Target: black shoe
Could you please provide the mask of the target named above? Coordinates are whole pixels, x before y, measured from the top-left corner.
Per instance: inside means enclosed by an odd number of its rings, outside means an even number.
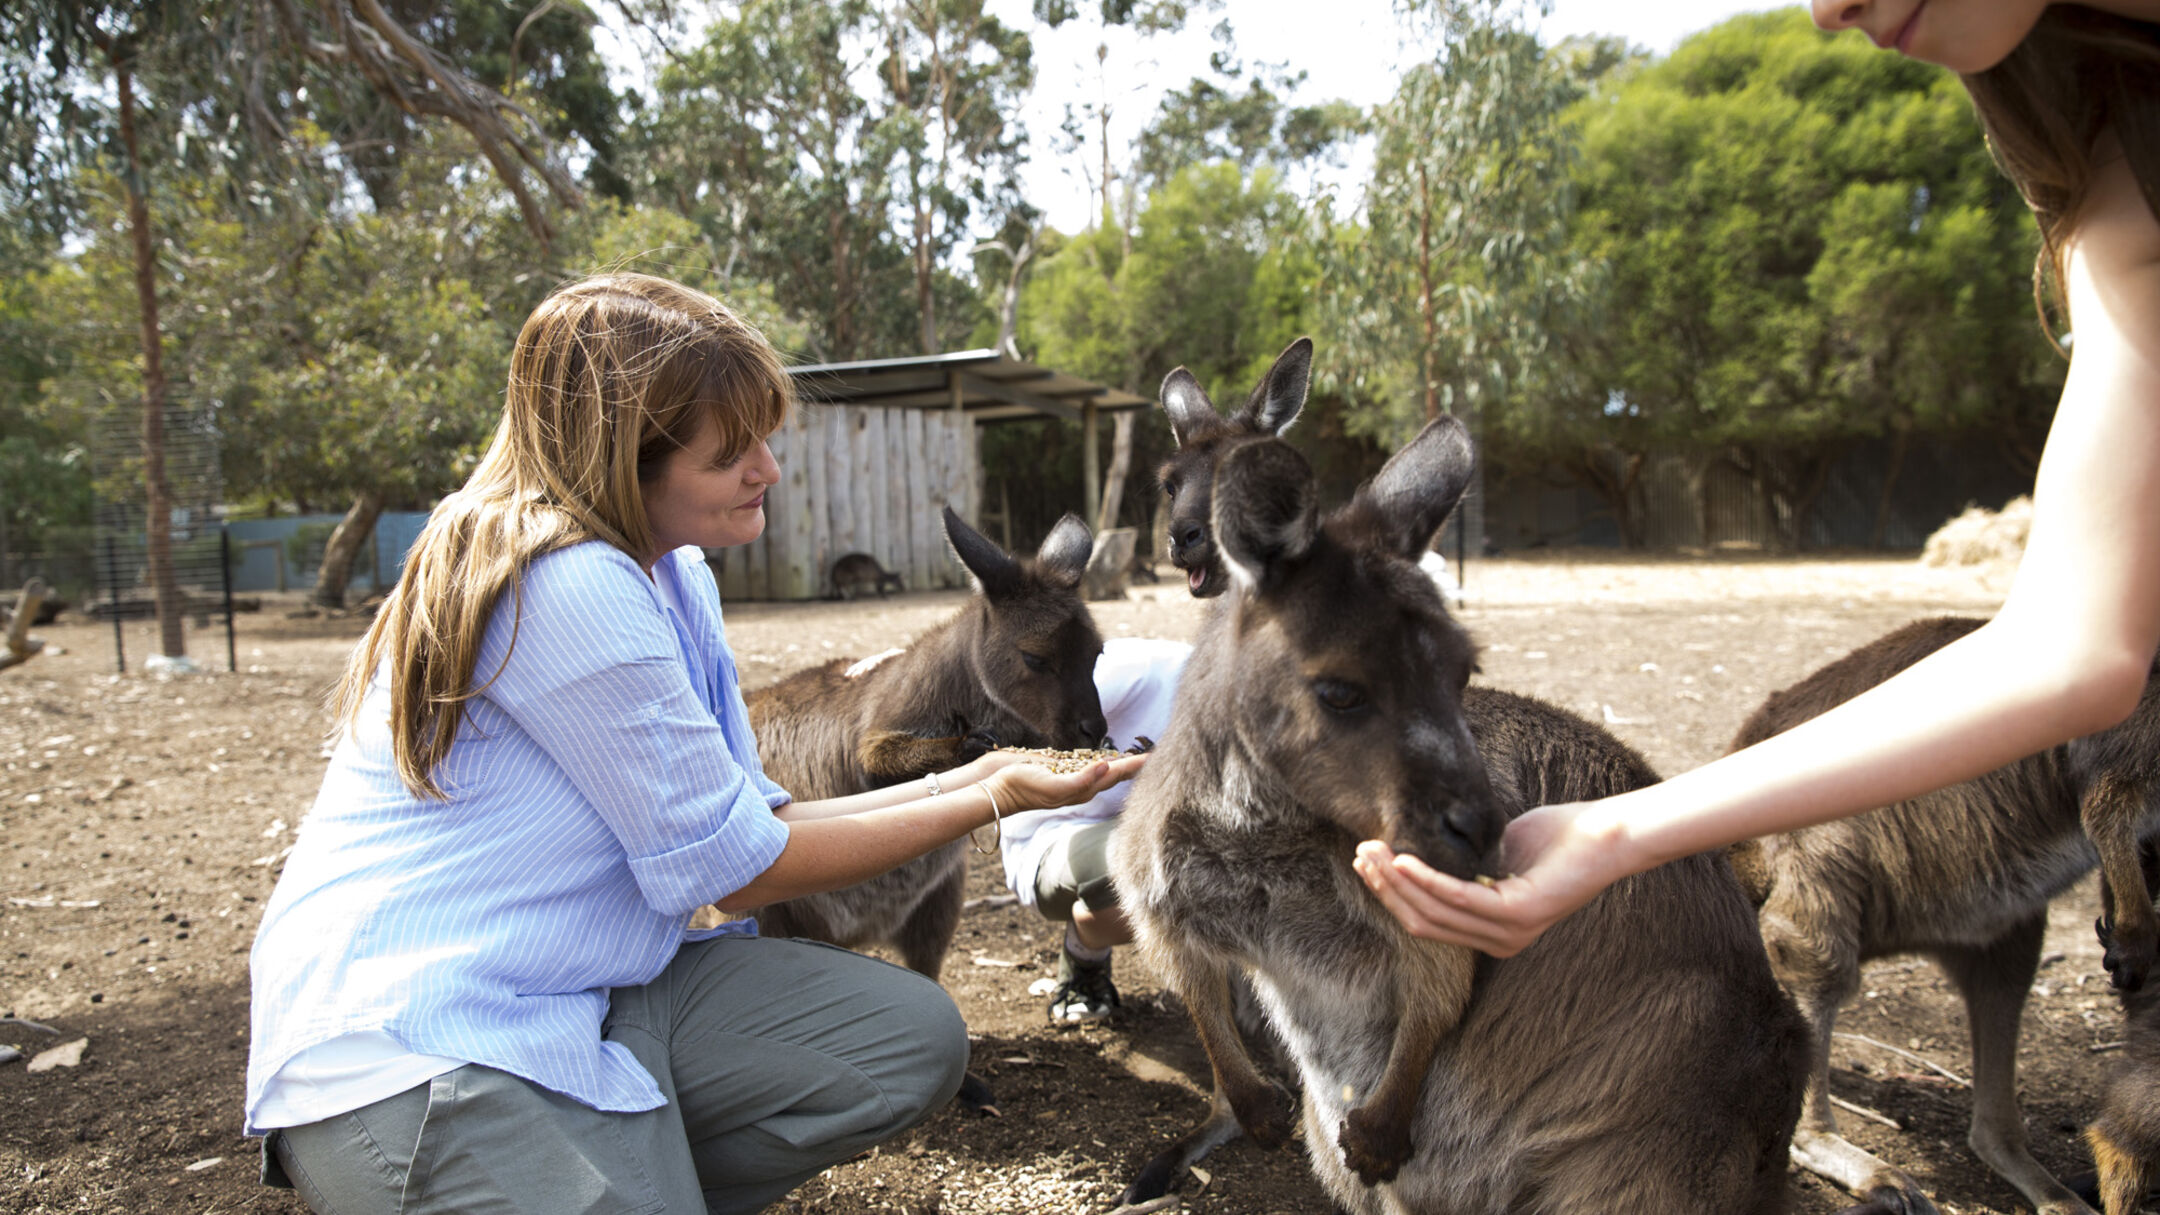
[[[1121,1000],[1111,978],[1111,961],[1108,956],[1097,962],[1089,962],[1076,958],[1069,950],[1061,949],[1058,983],[1052,994],[1047,1013],[1051,1021],[1058,1024],[1076,1024],[1104,1019],[1121,1007]]]

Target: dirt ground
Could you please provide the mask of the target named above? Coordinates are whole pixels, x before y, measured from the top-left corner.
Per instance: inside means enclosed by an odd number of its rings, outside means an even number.
[[[238,622],[237,673],[226,673],[222,630],[195,632],[190,652],[218,673],[163,681],[139,675],[150,628],[127,626],[128,675],[115,674],[112,628],[68,616],[36,633],[61,650],[0,674],[0,1016],[0,1040],[27,1057],[0,1066],[0,1203],[7,1212],[301,1212],[294,1196],[255,1185],[256,1145],[239,1133],[247,1022],[246,950],[285,851],[321,780],[322,696],[362,624],[354,619],[293,619],[274,601]],[[1993,611],[2006,585],[2001,573],[1923,568],[1911,560],[1714,557],[1633,561],[1587,553],[1477,562],[1462,617],[1483,646],[1483,681],[1550,699],[1608,725],[1669,774],[1709,760],[1763,695],[1858,644],[1924,613]],[[1207,1070],[1184,1017],[1132,957],[1117,962],[1128,1013],[1110,1026],[1053,1030],[1028,984],[1054,971],[1058,931],[1030,911],[988,901],[969,910],[944,976],[975,1033],[974,1064],[997,1086],[1000,1118],[944,1110],[910,1136],[806,1185],[786,1205],[801,1212],[1107,1212],[1137,1162],[1203,1112]],[[1950,1213],[2024,1209],[1963,1145],[1970,1093],[1915,1060],[1969,1074],[1962,1012],[1941,975],[1924,961],[1874,963],[1839,1039],[1835,1092],[1898,1125],[1845,1117],[1851,1136],[1923,1179]],[[2098,1070],[2119,1029],[2091,931],[2096,896],[2090,880],[2059,902],[2024,1027],[2022,1093],[2036,1155],[2060,1175],[2087,1167],[2076,1130],[2093,1114]],[[748,687],[812,662],[899,645],[953,610],[960,594],[945,591],[856,604],[731,606],[728,629]],[[1265,1153],[1242,1141],[1218,1150],[1182,1188],[1184,1210],[1222,1215],[1328,1211],[1297,1150]],[[1104,634],[1191,637],[1200,609],[1172,581],[1097,607]],[[1796,1176],[1794,1210],[1808,1215],[1840,1209],[1843,1195]],[[86,1038],[79,1064],[29,1073],[27,1056]],[[978,857],[972,894],[1002,894],[998,872]]]

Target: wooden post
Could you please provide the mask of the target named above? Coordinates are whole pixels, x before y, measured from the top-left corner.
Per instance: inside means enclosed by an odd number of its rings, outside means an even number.
[[[1099,413],[1096,403],[1091,400],[1082,404],[1083,518],[1092,524],[1098,518],[1101,502],[1100,462],[1098,449]]]
[[[1113,452],[1110,466],[1104,485],[1098,514],[1093,516],[1095,531],[1098,536],[1116,527],[1121,509],[1121,502],[1131,462],[1133,442],[1134,410],[1122,410],[1113,417]]]

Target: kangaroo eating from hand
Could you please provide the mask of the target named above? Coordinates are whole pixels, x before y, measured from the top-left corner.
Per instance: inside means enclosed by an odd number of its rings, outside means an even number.
[[[1281,1143],[1290,1127],[1275,1091],[1254,1067],[1229,1011],[1232,976],[1246,973],[1300,1075],[1306,1149],[1336,1202],[1361,1215],[1780,1210],[1805,1061],[1804,1024],[1772,978],[1740,887],[1722,855],[1695,855],[1622,881],[1510,960],[1413,938],[1369,893],[1350,865],[1358,841],[1375,837],[1462,878],[1489,867],[1504,822],[1536,801],[1617,791],[1655,780],[1645,763],[1593,725],[1530,699],[1466,689],[1475,651],[1415,561],[1468,482],[1470,447],[1458,423],[1442,418],[1404,448],[1346,508],[1320,519],[1310,468],[1279,439],[1252,439],[1224,451],[1212,477],[1211,531],[1229,582],[1187,665],[1175,717],[1130,798],[1110,855],[1122,902],[1144,945],[1192,1014],[1224,1101],[1257,1142]]]
[[[1092,673],[1102,640],[1077,589],[1092,543],[1086,526],[1069,514],[1050,532],[1032,563],[1013,559],[946,508],[943,519],[950,543],[979,588],[957,614],[897,653],[851,675],[848,658],[805,670],[745,696],[765,772],[796,796],[811,800],[849,795],[959,766],[1000,745],[1067,749],[1093,747],[1106,729]],[[766,935],[809,937],[846,946],[891,942],[909,967],[936,980],[958,923],[966,883],[964,845],[957,841],[854,887],[775,903],[752,913]]]

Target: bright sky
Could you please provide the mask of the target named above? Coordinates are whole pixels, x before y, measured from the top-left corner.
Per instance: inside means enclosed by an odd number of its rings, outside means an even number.
[[[1112,147],[1127,150],[1168,88],[1181,87],[1197,75],[1207,75],[1213,25],[1227,16],[1235,33],[1237,56],[1247,64],[1286,64],[1309,75],[1293,99],[1306,104],[1338,98],[1368,106],[1389,97],[1404,58],[1401,30],[1393,15],[1393,0],[1328,0],[1323,6],[1292,0],[1227,0],[1220,12],[1198,16],[1180,33],[1141,40],[1121,30],[1111,31],[1107,80],[1098,78],[1095,51],[1102,39],[1099,25],[1083,18],[1054,31],[1034,30],[1037,84],[1023,119],[1031,130],[1031,163],[1023,169],[1028,199],[1047,210],[1052,226],[1071,233],[1089,223],[1089,175],[1099,173],[1100,147],[1092,143],[1078,153],[1062,152],[1060,130],[1068,103],[1075,108],[1105,96],[1110,111]],[[1775,0],[1555,0],[1541,27],[1550,42],[1578,34],[1616,34],[1661,55],[1685,37],[1737,13],[1784,7]],[[992,11],[1017,24],[1030,24],[1028,0],[992,0]],[[1348,168],[1328,171],[1347,183],[1363,168],[1354,161]],[[1316,28],[1315,12],[1324,13],[1324,28]]]

